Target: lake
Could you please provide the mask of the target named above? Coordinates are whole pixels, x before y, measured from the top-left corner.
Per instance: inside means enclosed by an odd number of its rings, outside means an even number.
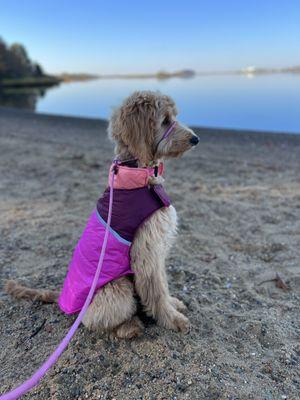
[[[38,90],[17,92],[11,90],[0,94],[0,104],[25,108],[29,108],[38,112],[74,116],[78,116],[98,118],[108,118],[113,108],[117,106],[125,96],[138,89],[146,89],[157,90],[170,95],[174,98],[180,111],[179,119],[188,125],[200,126],[274,131],[283,132],[300,133],[300,74],[271,74],[269,75],[229,75],[199,76],[187,79],[179,78],[174,78],[166,80],[146,79],[103,79],[81,82],[64,83],[59,86],[42,91]]]

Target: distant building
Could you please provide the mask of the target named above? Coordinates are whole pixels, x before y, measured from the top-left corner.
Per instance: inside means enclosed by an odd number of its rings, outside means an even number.
[[[255,66],[249,66],[243,69],[242,70],[243,73],[250,74],[254,74],[257,70]]]

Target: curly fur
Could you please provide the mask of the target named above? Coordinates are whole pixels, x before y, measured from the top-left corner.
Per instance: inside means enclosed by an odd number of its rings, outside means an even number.
[[[135,273],[133,282],[129,277],[123,277],[109,283],[103,288],[97,292],[85,315],[83,322],[87,328],[101,330],[121,338],[130,338],[141,335],[143,331],[143,324],[136,315],[137,306],[135,293],[137,294],[146,313],[156,319],[160,326],[186,333],[189,329],[189,321],[182,313],[186,307],[181,301],[170,295],[165,268],[165,260],[176,236],[177,216],[174,206],[157,210],[138,230],[131,247],[131,267]],[[158,163],[161,159],[180,156],[193,146],[191,139],[196,136],[193,131],[177,121],[175,128],[167,139],[161,140],[166,129],[176,117],[177,111],[174,101],[168,96],[153,91],[137,91],[124,100],[123,104],[114,111],[109,122],[108,131],[109,137],[115,144],[115,153],[119,160],[138,158],[139,167]],[[18,298],[36,299],[49,302],[57,300],[57,292],[29,289],[10,281],[6,286],[7,291],[12,295]],[[161,183],[161,178],[151,177],[149,184]]]
[[[177,109],[174,102],[169,96],[163,95],[158,92],[146,91],[137,91],[124,100],[123,104],[113,112],[109,123],[108,130],[109,136],[115,143],[115,153],[119,159],[137,158],[142,166],[146,165],[151,161],[156,161],[162,158],[178,157],[191,148],[190,138],[195,135],[192,130],[183,125],[178,122],[169,140],[159,143],[166,129],[171,122],[177,116]]]

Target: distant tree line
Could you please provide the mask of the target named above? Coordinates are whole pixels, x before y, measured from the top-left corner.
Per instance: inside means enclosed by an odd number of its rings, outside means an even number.
[[[31,61],[24,46],[18,43],[15,43],[9,46],[0,37],[0,79],[14,79],[32,77],[41,77],[45,76],[43,69],[40,65]]]

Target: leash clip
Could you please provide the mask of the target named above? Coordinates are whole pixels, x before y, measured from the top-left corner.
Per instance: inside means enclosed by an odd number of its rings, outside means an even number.
[[[116,175],[118,173],[119,167],[118,169],[119,162],[118,160],[114,160],[113,162],[114,164],[112,170],[112,172]]]

